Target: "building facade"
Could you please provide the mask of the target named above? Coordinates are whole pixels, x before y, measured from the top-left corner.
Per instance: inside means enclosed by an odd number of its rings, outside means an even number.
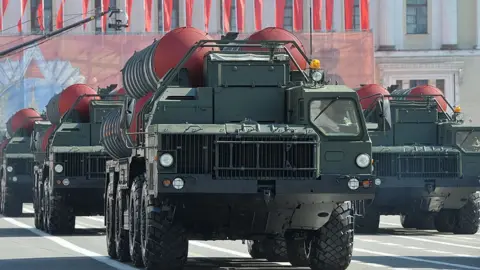
[[[220,0],[21,0],[11,1],[1,0],[0,27],[2,35],[25,35],[50,31],[75,22],[92,14],[97,9],[106,10],[110,5],[125,10],[129,24],[125,34],[154,34],[163,33],[180,26],[193,26],[211,33],[224,33],[230,31],[249,33],[268,26],[279,26],[295,32],[331,32],[372,31],[374,35],[375,64],[374,81],[385,86],[397,84],[405,88],[427,83],[432,84],[444,91],[446,97],[452,105],[460,105],[465,113],[475,122],[480,123],[480,118],[475,119],[475,114],[480,111],[475,105],[476,86],[480,84],[480,77],[475,74],[480,68],[480,0]],[[124,34],[108,29],[106,20],[98,20],[71,31],[76,34]]]

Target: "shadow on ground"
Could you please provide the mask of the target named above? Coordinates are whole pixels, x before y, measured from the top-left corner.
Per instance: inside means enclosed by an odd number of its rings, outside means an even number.
[[[4,238],[33,237],[38,237],[40,236],[34,233],[29,230],[21,228],[0,228],[0,238]],[[105,229],[101,228],[91,228],[87,229],[76,229],[73,235],[72,233],[71,236],[101,236],[105,234]],[[57,235],[60,236],[67,236],[65,235]]]

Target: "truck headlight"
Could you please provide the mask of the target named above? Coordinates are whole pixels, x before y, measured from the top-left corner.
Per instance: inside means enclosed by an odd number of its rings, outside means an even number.
[[[55,172],[60,173],[62,172],[64,168],[63,167],[61,164],[56,164],[54,168]]]
[[[165,153],[161,155],[159,160],[162,167],[168,167],[172,166],[174,160],[172,155],[168,153]]]
[[[13,167],[12,166],[8,166],[7,169],[8,172],[12,172],[13,171]]]
[[[356,162],[357,166],[361,168],[365,168],[369,166],[371,162],[371,159],[369,155],[364,153],[365,154],[361,154],[356,157]]]
[[[313,72],[311,76],[312,76],[312,78],[315,82],[319,82],[321,81],[323,77],[323,73],[318,71],[314,71],[316,72]]]

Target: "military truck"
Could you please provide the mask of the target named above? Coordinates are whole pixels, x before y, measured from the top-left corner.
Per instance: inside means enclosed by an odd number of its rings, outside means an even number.
[[[32,202],[33,170],[33,155],[30,150],[29,146],[32,127],[35,121],[42,120],[41,114],[31,108],[25,108],[15,113],[6,123],[7,129],[6,136],[2,145],[0,154],[2,163],[1,168],[0,203],[0,213],[6,216],[17,217],[22,215],[23,203],[27,203]]]
[[[256,240],[285,238],[291,264],[298,266],[309,266],[313,269],[346,269],[350,263],[353,249],[353,228],[354,202],[373,198],[375,189],[372,179],[371,144],[356,92],[343,85],[327,85],[318,60],[309,60],[291,33],[279,28],[273,30],[290,36],[285,40],[241,40],[230,43],[213,39],[202,31],[187,26],[173,30],[129,59],[122,70],[123,84],[127,98],[123,108],[106,116],[102,129],[102,143],[111,157],[107,164],[105,215],[107,249],[110,257],[150,269],[182,269],[187,259],[189,240]],[[219,51],[225,47],[241,47],[238,51]]]
[[[378,232],[380,215],[401,215],[401,223],[404,228],[431,229],[458,234],[473,234],[478,231],[480,215],[480,195],[474,192],[480,189],[479,177],[480,173],[480,127],[464,124],[460,107],[452,107],[446,100],[441,91],[432,86],[420,86],[410,89],[397,89],[390,93],[379,85],[366,85],[358,90],[368,125],[373,124],[369,131],[373,145],[374,172],[377,177],[375,181],[381,184],[376,193],[375,199],[370,202],[363,217],[356,217],[356,232],[373,233]]]
[[[83,84],[75,84],[68,87],[51,99],[47,106],[47,118],[52,124],[45,132],[42,138],[42,152],[44,152],[44,158],[39,157],[36,172],[35,194],[37,199],[35,210],[38,226],[50,234],[70,234],[74,232],[76,216],[104,215],[103,203],[105,170],[107,156],[100,144],[100,128],[103,117],[113,109],[123,106],[121,101],[101,99],[92,88]]]

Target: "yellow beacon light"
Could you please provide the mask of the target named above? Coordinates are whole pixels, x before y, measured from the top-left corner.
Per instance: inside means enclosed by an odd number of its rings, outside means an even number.
[[[459,106],[455,106],[454,109],[454,113],[460,113],[461,111],[461,107]]]
[[[312,61],[311,59],[310,65],[310,69],[316,70],[320,69],[321,65],[320,62],[321,61],[317,59],[313,59]]]

